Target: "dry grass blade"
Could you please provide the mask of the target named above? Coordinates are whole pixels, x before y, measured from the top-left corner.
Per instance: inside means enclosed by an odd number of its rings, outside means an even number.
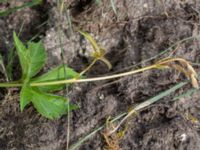
[[[105,150],[121,150],[120,146],[120,142],[124,136],[126,131],[127,131],[128,127],[128,125],[125,126],[125,128],[111,135],[110,132],[114,130],[115,128],[115,126],[114,121],[113,123],[111,119],[110,121],[110,117],[109,117],[106,122],[106,127],[104,131],[102,133],[103,137],[105,141],[106,145],[104,149]]]
[[[190,63],[184,59],[180,58],[167,58],[162,60],[158,62],[157,61],[157,65],[160,67],[161,66],[166,66],[177,70],[184,74],[188,79],[190,79],[192,84],[194,88],[199,88],[198,82],[197,79],[197,74],[196,72]],[[175,63],[180,63],[178,64]]]
[[[110,62],[104,57],[100,57],[99,60],[100,60],[106,64],[109,70],[112,69],[112,66]]]
[[[198,82],[196,77],[192,74],[191,77],[191,81],[194,88],[199,89],[199,87]]]
[[[102,134],[105,140],[106,144],[105,148],[103,149],[106,150],[121,150],[119,145],[119,141],[117,137],[115,136],[117,135],[112,136],[114,135],[110,136],[109,133],[110,132],[106,132],[102,133]]]
[[[101,48],[99,46],[94,39],[95,38],[91,38],[93,37],[89,34],[85,32],[78,30],[78,32],[82,35],[89,41],[93,48],[93,49],[95,52],[99,50]]]

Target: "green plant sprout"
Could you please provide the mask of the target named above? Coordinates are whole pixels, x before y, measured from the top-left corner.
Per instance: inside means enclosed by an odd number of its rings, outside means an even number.
[[[35,42],[28,42],[26,48],[17,36],[15,32],[13,35],[15,45],[20,62],[20,63],[22,70],[22,76],[19,82],[22,83],[22,87],[20,93],[20,108],[22,112],[26,106],[31,102],[40,114],[50,119],[58,118],[62,115],[68,112],[67,111],[68,104],[71,111],[72,110],[78,107],[76,106],[68,103],[68,100],[63,97],[51,94],[49,93],[60,90],[65,86],[61,85],[60,85],[33,87],[30,86],[30,83],[39,82],[47,82],[57,80],[65,79],[64,76],[64,69],[66,69],[67,73],[67,78],[70,79],[75,77],[79,75],[80,74],[76,72],[72,69],[66,66],[59,66],[42,75],[38,77],[34,76],[41,70],[45,63],[46,59],[46,53],[44,48],[41,42],[33,43]]]
[[[22,70],[22,78],[18,81],[7,83],[0,83],[0,87],[14,87],[18,85],[22,87],[20,93],[20,109],[22,112],[28,104],[32,103],[38,112],[43,116],[50,119],[58,118],[65,114],[71,110],[78,108],[76,105],[69,104],[67,99],[61,96],[54,95],[49,93],[61,90],[65,87],[65,84],[57,84],[45,86],[38,86],[34,87],[30,84],[37,83],[41,83],[71,79],[76,80],[82,77],[82,75],[90,69],[97,60],[101,60],[107,64],[110,70],[111,66],[108,60],[104,56],[104,49],[99,47],[95,40],[86,32],[78,31],[90,42],[94,49],[93,57],[95,58],[93,62],[85,69],[80,73],[75,72],[74,70],[64,65],[59,66],[42,75],[38,77],[35,77],[37,74],[43,67],[47,58],[46,57],[46,53],[42,44],[41,41],[36,43],[32,42],[27,42],[27,47],[22,43],[14,31],[13,37],[15,45],[19,59]]]

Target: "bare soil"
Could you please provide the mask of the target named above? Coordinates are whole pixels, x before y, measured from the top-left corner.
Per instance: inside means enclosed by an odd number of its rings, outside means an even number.
[[[86,77],[93,77],[101,75],[107,75],[124,71],[133,66],[140,63],[139,67],[144,67],[153,63],[157,60],[139,63],[155,56],[178,41],[188,37],[199,35],[200,31],[200,0],[167,0],[169,1],[161,0],[116,0],[117,16],[114,12],[109,1],[103,0],[99,6],[92,0],[67,0],[65,5],[71,13],[71,19],[73,27],[91,33],[95,38],[106,50],[106,57],[109,59],[113,66],[112,70],[108,70],[105,64],[99,62],[87,73]],[[123,112],[127,112],[131,108],[139,103],[144,101],[171,87],[177,83],[186,80],[185,77],[173,70],[154,70],[141,73],[133,76],[125,77],[116,80],[102,81],[91,83],[76,84],[72,86],[69,95],[72,102],[79,105],[80,109],[76,110],[71,113],[70,131],[70,144],[77,142],[80,138],[85,136],[99,126],[103,125],[109,116],[115,116]],[[197,120],[200,120],[200,92],[198,91],[188,97],[184,97],[177,101],[172,101],[174,97],[192,88],[190,84],[160,101],[139,112],[137,116],[129,119],[127,123],[128,128],[123,138],[119,141],[119,145],[122,150],[200,150],[200,125],[199,121],[193,121],[187,118],[187,113]],[[91,51],[91,47],[84,38],[75,32],[71,33],[66,11],[60,17],[56,1],[50,0],[46,0],[43,5],[18,11],[8,16],[0,18],[0,51],[4,58],[6,64],[8,64],[8,55],[13,46],[12,35],[13,31],[19,32],[23,21],[23,26],[20,38],[25,42],[31,38],[38,34],[36,41],[42,39],[45,45],[48,55],[48,61],[45,67],[44,72],[62,62],[60,54],[61,50],[60,41],[64,51],[65,62],[79,72],[85,68],[91,61],[87,51]],[[66,149],[67,137],[67,114],[58,120],[48,120],[39,115],[32,106],[27,107],[24,112],[20,112],[18,95],[19,89],[12,88],[10,89],[1,89],[0,94],[0,150],[62,150]],[[162,56],[181,57],[197,64],[200,63],[200,39],[193,39],[178,44],[172,48],[172,51]],[[100,131],[85,143],[78,149],[83,150],[100,150],[105,148],[106,144]],[[20,76],[20,67],[17,59],[14,59],[13,79],[18,79]],[[1,73],[0,78],[1,82],[5,81],[5,77]],[[19,4],[13,3],[5,7],[11,7]],[[200,69],[196,64],[195,68],[198,72]],[[61,35],[57,32],[61,30]],[[26,2],[22,1],[18,3]]]

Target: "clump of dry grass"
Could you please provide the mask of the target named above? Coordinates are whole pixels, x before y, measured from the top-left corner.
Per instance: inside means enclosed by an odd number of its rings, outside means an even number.
[[[190,80],[193,87],[195,88],[199,88],[198,82],[197,80],[198,76],[196,72],[192,66],[189,62],[182,58],[167,58],[163,59],[158,62],[157,63],[159,69],[161,67],[172,68],[182,73]]]
[[[110,117],[109,117],[106,122],[106,127],[104,131],[102,133],[103,137],[105,141],[105,145],[104,150],[121,150],[120,146],[120,142],[121,140],[124,136],[127,129],[127,127],[124,129],[111,135],[109,134],[115,127],[114,123],[110,121]]]

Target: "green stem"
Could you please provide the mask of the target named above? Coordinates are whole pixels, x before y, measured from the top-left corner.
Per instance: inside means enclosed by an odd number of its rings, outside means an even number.
[[[121,77],[127,76],[137,73],[142,72],[148,70],[157,68],[157,65],[153,65],[149,66],[139,69],[126,72],[112,75],[100,77],[91,78],[83,79],[79,79],[75,78],[71,79],[63,80],[56,81],[46,82],[30,83],[30,86],[44,86],[55,85],[71,83],[75,83],[90,82],[105,80],[118,78]],[[16,82],[8,82],[6,83],[0,83],[0,87],[18,87],[22,86],[22,83]]]
[[[108,76],[98,77],[93,78],[81,79],[77,79],[75,78],[66,80],[54,81],[50,82],[34,83],[30,83],[31,86],[42,86],[57,85],[61,84],[74,83],[90,82],[105,80],[117,78],[131,75],[136,73],[143,72],[143,71],[153,69],[157,67],[157,65],[153,65],[151,66],[145,67],[140,69],[127,72],[116,74]]]
[[[0,83],[0,87],[8,87],[6,88],[11,87],[21,87],[22,85],[22,83],[17,82],[19,81],[16,81],[12,82],[8,82]]]

